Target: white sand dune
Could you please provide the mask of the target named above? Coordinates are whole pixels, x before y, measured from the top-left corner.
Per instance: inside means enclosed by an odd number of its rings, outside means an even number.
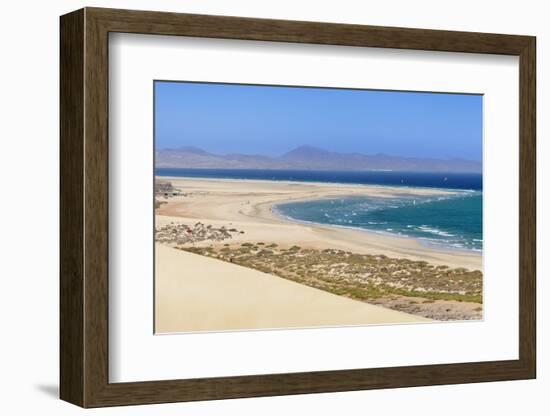
[[[424,322],[428,319],[352,300],[251,269],[179,250],[156,243],[155,324],[156,333],[283,328]]]

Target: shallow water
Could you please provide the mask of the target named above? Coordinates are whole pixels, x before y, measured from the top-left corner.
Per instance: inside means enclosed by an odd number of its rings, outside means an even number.
[[[377,198],[355,197],[288,203],[277,205],[275,210],[282,215],[291,219],[302,221],[359,228],[368,230],[418,238],[429,243],[455,248],[480,251],[482,247],[482,192],[467,192],[463,191],[451,196],[440,197],[403,195],[393,198]]]

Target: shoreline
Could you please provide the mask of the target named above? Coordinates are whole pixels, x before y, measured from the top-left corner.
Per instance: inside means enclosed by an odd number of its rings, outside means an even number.
[[[291,226],[294,235],[305,230],[338,240],[346,240],[346,246],[358,247],[360,252],[388,252],[390,256],[429,261],[436,264],[482,270],[482,252],[426,243],[418,238],[374,231],[362,228],[300,221],[288,218],[276,212],[275,206],[290,203],[335,198],[360,196],[367,197],[393,197],[397,194],[406,194],[423,196],[438,195],[456,195],[461,190],[443,190],[432,188],[401,187],[376,185],[346,184],[337,186],[327,183],[260,180],[244,180],[209,178],[195,178],[161,177],[157,176],[158,179],[171,181],[176,188],[185,189],[189,196],[169,198],[169,207],[163,206],[156,212],[156,216],[204,220],[231,223],[245,222],[270,226]],[[302,240],[297,234],[296,241]],[[360,245],[365,247],[361,251]]]
[[[393,233],[388,231],[376,230],[345,225],[331,224],[297,219],[284,215],[276,208],[281,205],[303,202],[307,202],[320,201],[334,198],[334,196],[326,195],[328,196],[296,198],[285,202],[274,202],[268,205],[270,212],[274,213],[277,218],[283,221],[309,226],[325,226],[352,230],[392,238],[413,240],[423,247],[445,252],[451,253],[455,252],[468,254],[472,253],[481,255],[483,251],[474,249],[455,247],[426,240],[425,238]],[[357,187],[358,189],[365,188],[374,188],[388,190],[394,190],[405,189],[413,192],[417,190],[428,190],[434,192],[425,194],[421,193],[422,196],[429,195],[458,195],[462,193],[475,193],[483,191],[454,188],[440,188],[413,186],[388,185],[370,184],[357,184],[334,182],[300,181],[255,179],[215,178],[195,177],[156,176],[155,177],[170,181],[185,180],[197,180],[242,183],[243,182],[254,182],[260,184],[265,184],[274,183],[291,185],[296,184],[300,185],[341,186]],[[357,195],[350,194],[348,195],[338,195],[342,198],[352,198]]]

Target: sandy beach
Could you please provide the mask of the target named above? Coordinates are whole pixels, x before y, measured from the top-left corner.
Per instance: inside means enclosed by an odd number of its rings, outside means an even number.
[[[233,247],[249,243],[269,243],[281,247],[299,246],[305,249],[317,250],[332,249],[367,255],[379,255],[412,261],[423,261],[435,266],[482,270],[482,258],[480,253],[439,248],[423,245],[417,240],[347,228],[294,222],[277,215],[274,205],[285,202],[349,196],[391,197],[398,194],[425,195],[442,195],[453,191],[424,188],[389,187],[316,183],[213,179],[178,178],[162,177],[162,181],[169,181],[177,192],[177,196],[157,197],[161,204],[156,211],[156,229],[176,224],[206,224],[210,227],[234,230],[224,245]],[[424,321],[425,318],[345,298],[259,271],[169,247],[169,244],[157,244],[156,257],[156,327],[158,332],[173,332],[340,325],[346,325]],[[205,239],[193,242],[193,248],[223,243]]]

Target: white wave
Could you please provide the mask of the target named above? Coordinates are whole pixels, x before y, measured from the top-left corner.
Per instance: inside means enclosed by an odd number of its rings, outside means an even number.
[[[420,231],[426,232],[437,235],[445,237],[455,237],[455,235],[441,230],[424,225],[420,225],[422,226],[418,227]]]

